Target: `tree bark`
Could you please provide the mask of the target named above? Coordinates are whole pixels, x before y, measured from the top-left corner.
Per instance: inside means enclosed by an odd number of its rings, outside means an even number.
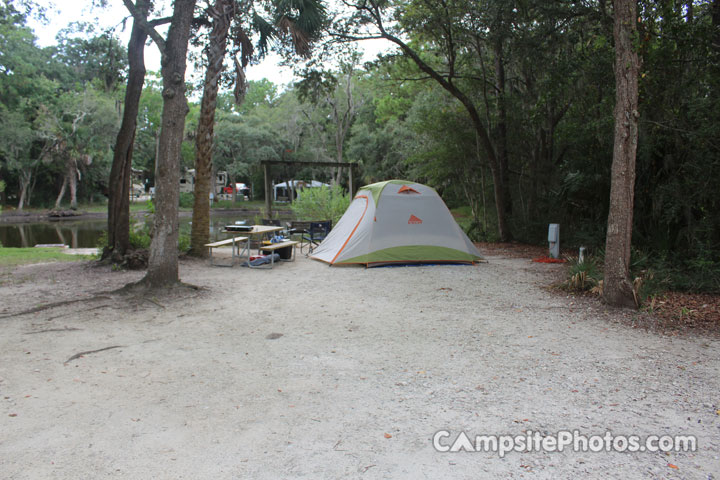
[[[629,271],[633,217],[635,169],[638,134],[638,76],[640,61],[633,45],[637,29],[637,0],[615,0],[614,5],[615,73],[616,91],[614,147],[611,174],[610,206],[608,219],[604,268],[603,298],[609,305],[628,307],[634,307],[636,303]]]
[[[166,41],[159,45],[162,54],[163,102],[159,155],[156,165],[156,210],[154,220],[154,235],[152,239],[147,272],[142,282],[149,288],[161,288],[174,285],[179,281],[178,262],[178,236],[179,232],[178,217],[181,143],[183,139],[185,118],[189,110],[185,94],[185,81],[186,61],[191,22],[193,17],[196,0],[175,0],[173,14]]]
[[[28,189],[31,181],[32,173],[25,170],[20,172],[19,178],[20,194],[17,209],[18,211],[22,211],[27,199],[28,193]]]
[[[213,24],[207,48],[207,56],[208,62],[206,70],[201,108],[196,137],[195,178],[193,211],[191,233],[191,254],[198,257],[205,257],[208,253],[205,246],[209,241],[210,205],[209,198],[212,176],[212,152],[214,124],[219,84],[219,79],[224,67],[224,59],[226,52],[228,33],[232,17],[233,7],[231,0],[216,0],[214,8],[209,12],[213,18]]]
[[[132,155],[140,100],[146,71],[144,61],[144,47],[148,34],[136,20],[134,20],[131,35],[128,45],[128,59],[129,65],[128,82],[125,95],[123,115],[120,129],[117,136],[109,182],[108,221],[108,244],[103,254],[103,259],[111,256],[118,261],[122,258],[130,247],[129,236],[130,213],[129,206],[129,192],[131,180]],[[148,10],[148,4],[146,0],[138,0],[136,4],[137,8],[146,15]]]
[[[77,209],[77,192],[78,172],[76,162],[71,160],[68,167],[68,177],[70,193],[70,209],[73,210]]]
[[[508,152],[507,143],[507,112],[505,94],[506,96],[506,79],[502,37],[495,41],[494,48],[498,117],[496,146],[497,144],[497,160],[503,185],[509,186]],[[506,190],[502,205],[497,206],[503,210],[503,217],[507,218],[512,215],[512,204],[511,195]]]
[[[56,199],[55,205],[55,209],[59,209],[61,204],[61,202],[65,194],[68,181],[67,174],[63,176],[63,182],[61,186],[60,191]]]

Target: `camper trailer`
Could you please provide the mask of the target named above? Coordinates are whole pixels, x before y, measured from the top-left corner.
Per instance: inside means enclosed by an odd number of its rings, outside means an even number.
[[[195,169],[188,169],[181,174],[180,181],[180,193],[190,193],[194,192],[195,178]],[[218,171],[215,176],[215,181],[211,192],[215,198],[219,195],[223,194],[223,188],[227,185],[228,175],[226,171]]]

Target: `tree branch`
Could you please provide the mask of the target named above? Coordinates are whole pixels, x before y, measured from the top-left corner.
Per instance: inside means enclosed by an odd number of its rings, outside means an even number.
[[[156,44],[162,55],[165,55],[166,45],[165,40],[155,29],[147,19],[147,15],[140,11],[135,4],[133,4],[131,0],[123,0],[124,5],[132,15],[134,20],[146,31]]]

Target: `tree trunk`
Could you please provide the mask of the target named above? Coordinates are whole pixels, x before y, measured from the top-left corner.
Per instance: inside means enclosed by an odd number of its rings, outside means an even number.
[[[210,12],[213,18],[213,25],[207,48],[208,65],[206,71],[201,108],[196,137],[195,178],[195,188],[191,233],[191,254],[198,257],[204,257],[208,254],[207,249],[204,245],[209,242],[210,207],[209,198],[212,169],[212,154],[214,123],[217,102],[218,82],[224,66],[223,62],[226,52],[227,38],[233,11],[232,1],[228,0],[216,0],[214,8]]]
[[[496,143],[497,147],[497,160],[503,185],[506,187],[502,205],[497,206],[503,209],[504,217],[508,217],[512,215],[512,202],[509,187],[508,151],[507,144],[507,113],[505,96],[506,92],[506,78],[504,64],[504,60],[502,38],[496,40],[494,47],[495,53],[495,66],[498,114],[497,137]]]
[[[31,180],[31,173],[25,171],[21,171],[19,177],[20,194],[17,209],[18,211],[22,211],[25,204],[29,185]]]
[[[474,102],[454,84],[430,66],[409,46],[397,37],[387,32],[382,25],[378,25],[381,36],[399,46],[404,53],[417,65],[420,70],[426,73],[443,88],[460,101],[470,116],[481,144],[486,154],[493,179],[499,236],[501,241],[512,241],[512,235],[507,222],[508,216],[504,206],[508,204],[507,198],[509,194],[507,190],[502,166],[498,160],[497,155],[488,131],[484,126]]]
[[[68,182],[67,173],[63,178],[63,182],[59,193],[56,199],[55,205],[55,209],[59,209],[61,204],[61,202],[65,194],[66,189]]]
[[[109,182],[108,221],[108,244],[103,254],[103,258],[111,256],[119,261],[130,247],[129,234],[130,225],[129,192],[131,180],[131,174],[133,147],[140,100],[146,71],[144,61],[144,47],[148,33],[134,20],[128,47],[128,57],[129,65],[128,82],[125,95],[123,116],[120,129],[117,136]],[[145,0],[137,0],[136,5],[143,13],[147,15],[148,5]]]
[[[77,209],[77,192],[78,172],[77,167],[74,161],[70,161],[67,175],[69,180],[70,198],[70,209],[73,210]]]
[[[178,217],[181,143],[183,139],[185,118],[189,110],[185,94],[185,82],[186,61],[191,22],[193,17],[196,0],[175,0],[172,20],[169,29],[166,42],[162,51],[163,105],[160,140],[160,153],[156,166],[156,211],[154,219],[154,235],[152,239],[148,267],[143,283],[150,288],[160,288],[170,286],[179,281],[178,264],[178,236],[179,232]]]
[[[614,147],[611,174],[610,206],[608,220],[604,269],[603,299],[609,304],[615,306],[634,307],[636,303],[629,272],[633,218],[635,168],[638,134],[638,75],[640,63],[637,53],[634,49],[633,44],[637,27],[637,0],[615,0],[615,17],[614,22],[616,91]]]

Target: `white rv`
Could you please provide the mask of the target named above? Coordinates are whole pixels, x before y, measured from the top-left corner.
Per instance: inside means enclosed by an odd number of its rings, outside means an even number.
[[[195,178],[195,169],[189,169],[181,173],[180,182],[180,193],[190,193],[194,192]],[[210,192],[216,197],[218,195],[223,193],[223,189],[227,184],[228,175],[226,171],[221,171],[216,173],[215,178],[215,182]]]

